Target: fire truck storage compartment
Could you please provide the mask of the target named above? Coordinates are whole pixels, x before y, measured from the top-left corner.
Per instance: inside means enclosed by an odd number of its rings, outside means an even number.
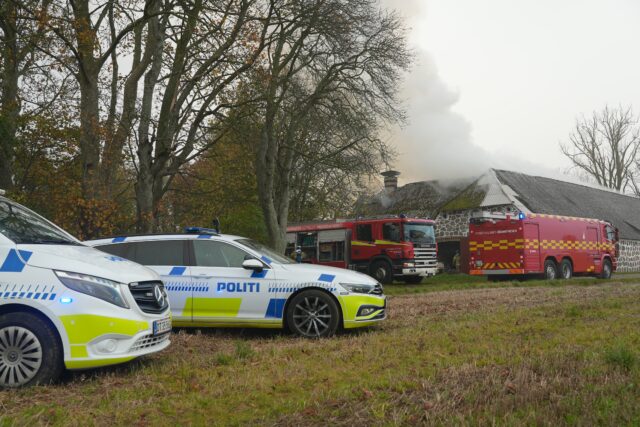
[[[319,262],[327,262],[344,261],[345,257],[346,229],[339,229],[335,230],[318,231],[319,253]]]
[[[309,262],[333,263],[337,262],[342,263],[348,261],[348,250],[349,252],[348,242],[350,238],[350,230],[344,229],[337,229],[333,230],[323,230],[315,232],[286,233],[287,244],[286,255],[292,258],[296,257],[293,254],[298,246],[301,248],[303,257],[302,262]]]

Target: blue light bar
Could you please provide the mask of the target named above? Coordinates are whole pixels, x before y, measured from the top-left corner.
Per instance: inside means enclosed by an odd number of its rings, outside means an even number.
[[[524,212],[519,212],[518,217],[519,220],[523,220],[526,219],[526,216]]]
[[[72,302],[73,300],[72,298],[68,297],[63,297],[61,298],[60,299],[60,303],[64,304],[68,304]]]
[[[219,233],[214,229],[198,227],[186,227],[183,231],[187,234],[211,234],[218,235]]]

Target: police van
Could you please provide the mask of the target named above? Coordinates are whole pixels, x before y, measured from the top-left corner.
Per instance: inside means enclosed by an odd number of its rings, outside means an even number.
[[[140,356],[160,351],[170,344],[171,319],[167,295],[158,276],[151,270],[116,256],[109,255],[84,245],[72,236],[34,212],[0,195],[0,387],[14,387],[49,383],[56,380],[64,369],[85,369],[125,362]]]
[[[368,326],[385,319],[386,299],[381,285],[369,276],[349,270],[309,264],[298,264],[263,245],[247,238],[220,234],[213,230],[192,227],[183,234],[167,235],[124,236],[85,242],[112,255],[129,259],[154,269],[164,281],[170,299],[174,325],[185,327],[247,327],[286,328],[299,335],[307,337],[321,337],[333,335],[339,327],[354,328]]]

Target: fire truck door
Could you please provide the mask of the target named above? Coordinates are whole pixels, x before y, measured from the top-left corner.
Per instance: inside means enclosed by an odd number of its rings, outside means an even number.
[[[587,245],[587,268],[594,267],[597,271],[600,266],[600,257],[598,248],[599,244],[599,236],[598,229],[593,227],[587,227],[586,239]]]
[[[526,270],[531,270],[540,271],[542,270],[539,238],[539,224],[525,223],[524,228],[525,245],[524,252],[524,264]]]

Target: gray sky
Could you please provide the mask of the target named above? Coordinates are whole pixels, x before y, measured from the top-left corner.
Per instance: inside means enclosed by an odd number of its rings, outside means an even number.
[[[409,115],[409,123],[403,130],[395,129],[390,137],[399,152],[395,167],[402,172],[401,182],[476,174],[490,166],[546,175],[556,175],[570,166],[560,152],[559,143],[566,140],[579,114],[588,114],[607,105],[634,105],[636,112],[640,112],[640,0],[385,0],[384,4],[399,11],[411,27],[410,42],[417,55],[416,65],[405,84],[403,96]]]

